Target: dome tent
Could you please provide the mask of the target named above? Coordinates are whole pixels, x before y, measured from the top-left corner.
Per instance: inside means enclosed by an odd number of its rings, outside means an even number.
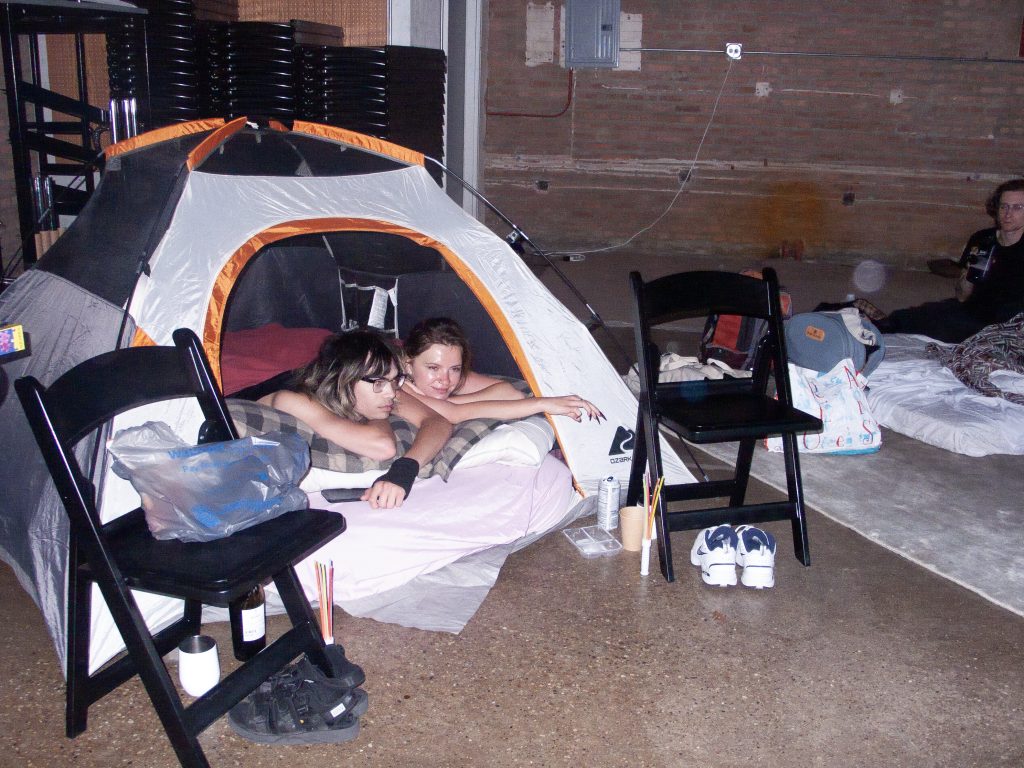
[[[170,344],[172,330],[185,326],[197,332],[218,375],[224,330],[281,318],[281,312],[299,313],[289,324],[337,322],[342,309],[337,274],[324,279],[329,270],[377,274],[383,265],[411,286],[439,279],[445,287],[460,286],[459,303],[470,296],[493,329],[508,360],[539,396],[573,392],[596,403],[608,418],[599,424],[555,418],[556,437],[579,490],[589,496],[608,475],[627,483],[637,402],[583,325],[538,280],[505,242],[454,204],[424,169],[424,156],[392,144],[336,128],[300,122],[259,127],[240,119],[195,121],[153,131],[109,147],[103,178],[80,216],[42,259],[0,295],[0,317],[24,324],[32,344],[32,356],[5,365],[8,379],[31,373],[46,384],[82,360],[122,344]],[[0,426],[6,457],[0,468],[7,493],[0,521],[0,551],[42,610],[62,656],[67,523],[15,398],[5,398]],[[123,415],[115,429],[150,420],[165,421],[180,435],[195,435],[201,416],[178,404],[159,404]],[[104,520],[138,503],[131,485],[108,472],[97,478]],[[121,638],[98,639],[103,621],[97,609],[93,644],[95,665],[116,653]],[[171,600],[145,595],[142,611],[154,624],[176,609]],[[686,473],[673,454],[666,455],[673,472]]]

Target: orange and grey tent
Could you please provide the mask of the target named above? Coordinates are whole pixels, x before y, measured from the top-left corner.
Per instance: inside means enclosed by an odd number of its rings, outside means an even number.
[[[32,355],[4,366],[9,380],[30,372],[46,384],[81,360],[123,344],[167,344],[178,326],[196,330],[217,373],[223,332],[268,323],[338,329],[352,321],[345,304],[343,285],[386,277],[381,287],[392,299],[395,331],[429,315],[450,314],[470,328],[477,360],[489,359],[491,372],[522,376],[537,395],[577,394],[596,403],[607,417],[600,425],[555,418],[556,437],[579,490],[589,496],[607,476],[627,484],[637,402],[582,323],[550,293],[503,239],[467,214],[442,191],[416,152],[359,134],[311,123],[257,126],[241,119],[196,121],[153,131],[109,147],[103,177],[82,213],[38,263],[0,295],[0,318],[23,323],[32,342]],[[2,402],[0,481],[5,489],[0,528],[0,552],[41,607],[62,653],[66,522],[15,400]],[[126,415],[115,429],[150,419],[167,422],[178,434],[195,434],[200,415],[162,405],[160,411]],[[96,479],[103,490],[101,514],[134,506],[130,485],[108,473]],[[671,472],[686,472],[670,453]]]

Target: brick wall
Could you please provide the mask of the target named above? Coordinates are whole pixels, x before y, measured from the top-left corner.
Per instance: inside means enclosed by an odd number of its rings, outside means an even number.
[[[704,138],[691,178],[664,217],[632,242],[640,248],[754,257],[776,254],[784,242],[801,242],[807,257],[851,262],[868,256],[894,265],[918,267],[937,256],[957,256],[970,231],[990,224],[982,209],[985,196],[1000,180],[1024,173],[1024,121],[1019,110],[1024,88],[1024,60],[1018,58],[1023,10],[1017,1],[964,0],[923,3],[904,0],[825,3],[803,0],[771,2],[622,0],[622,11],[639,24],[643,48],[709,50],[713,53],[642,52],[638,70],[578,70],[573,76],[556,62],[537,64],[538,6],[534,2],[528,29],[526,1],[489,2],[484,177],[485,194],[540,243],[550,248],[582,250],[619,243],[655,221],[671,203]],[[743,44],[743,57],[733,62],[723,53],[727,41]],[[553,5],[555,47],[563,4]],[[777,55],[782,52],[815,52],[830,56]]]

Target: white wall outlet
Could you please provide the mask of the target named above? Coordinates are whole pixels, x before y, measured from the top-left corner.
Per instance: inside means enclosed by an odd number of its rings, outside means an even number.
[[[738,43],[727,43],[725,51],[728,57],[733,60],[737,60],[741,59],[742,53],[742,44]]]
[[[769,82],[761,81],[755,83],[755,96],[759,98],[765,98],[769,96],[772,91],[772,88]]]

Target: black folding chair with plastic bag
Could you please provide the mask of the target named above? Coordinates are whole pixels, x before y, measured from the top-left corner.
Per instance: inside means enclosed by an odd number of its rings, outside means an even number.
[[[806,565],[810,564],[808,540],[796,433],[820,431],[822,421],[793,407],[789,380],[778,281],[773,269],[764,269],[763,279],[730,272],[699,271],[679,273],[644,282],[639,272],[629,274],[634,303],[634,325],[641,391],[627,504],[635,504],[641,499],[645,469],[654,481],[663,475],[659,434],[662,428],[695,445],[739,441],[735,470],[729,479],[664,485],[655,514],[661,570],[667,581],[674,581],[670,532],[728,524],[743,524],[774,520],[791,520],[796,558]],[[651,338],[651,328],[687,318],[703,318],[718,313],[767,320],[767,330],[758,347],[751,377],[657,383],[660,355]],[[773,435],[782,435],[788,496],[784,501],[745,504],[753,452],[757,441]],[[728,499],[724,506],[667,511],[666,503],[716,498]],[[770,380],[775,379],[775,397],[770,391]]]
[[[173,333],[175,347],[135,347],[109,352],[85,361],[45,387],[33,377],[20,378],[14,385],[71,523],[68,575],[66,733],[71,738],[86,730],[88,707],[138,673],[183,767],[204,768],[209,765],[197,738],[201,732],[301,653],[329,676],[333,669],[317,621],[292,566],[346,529],[345,519],[335,512],[307,508],[288,512],[213,541],[158,540],[152,536],[141,507],[105,523],[100,521],[94,485],[76,459],[75,445],[104,427],[115,415],[147,403],[175,398],[196,397],[205,417],[200,442],[231,440],[239,438],[196,335],[182,328]],[[185,638],[199,632],[203,604],[226,607],[259,585],[273,579],[293,627],[186,707],[177,692],[162,658]],[[92,674],[88,672],[92,583],[98,585],[128,652]],[[184,599],[184,614],[176,623],[154,634],[148,629],[131,590],[151,592]]]

